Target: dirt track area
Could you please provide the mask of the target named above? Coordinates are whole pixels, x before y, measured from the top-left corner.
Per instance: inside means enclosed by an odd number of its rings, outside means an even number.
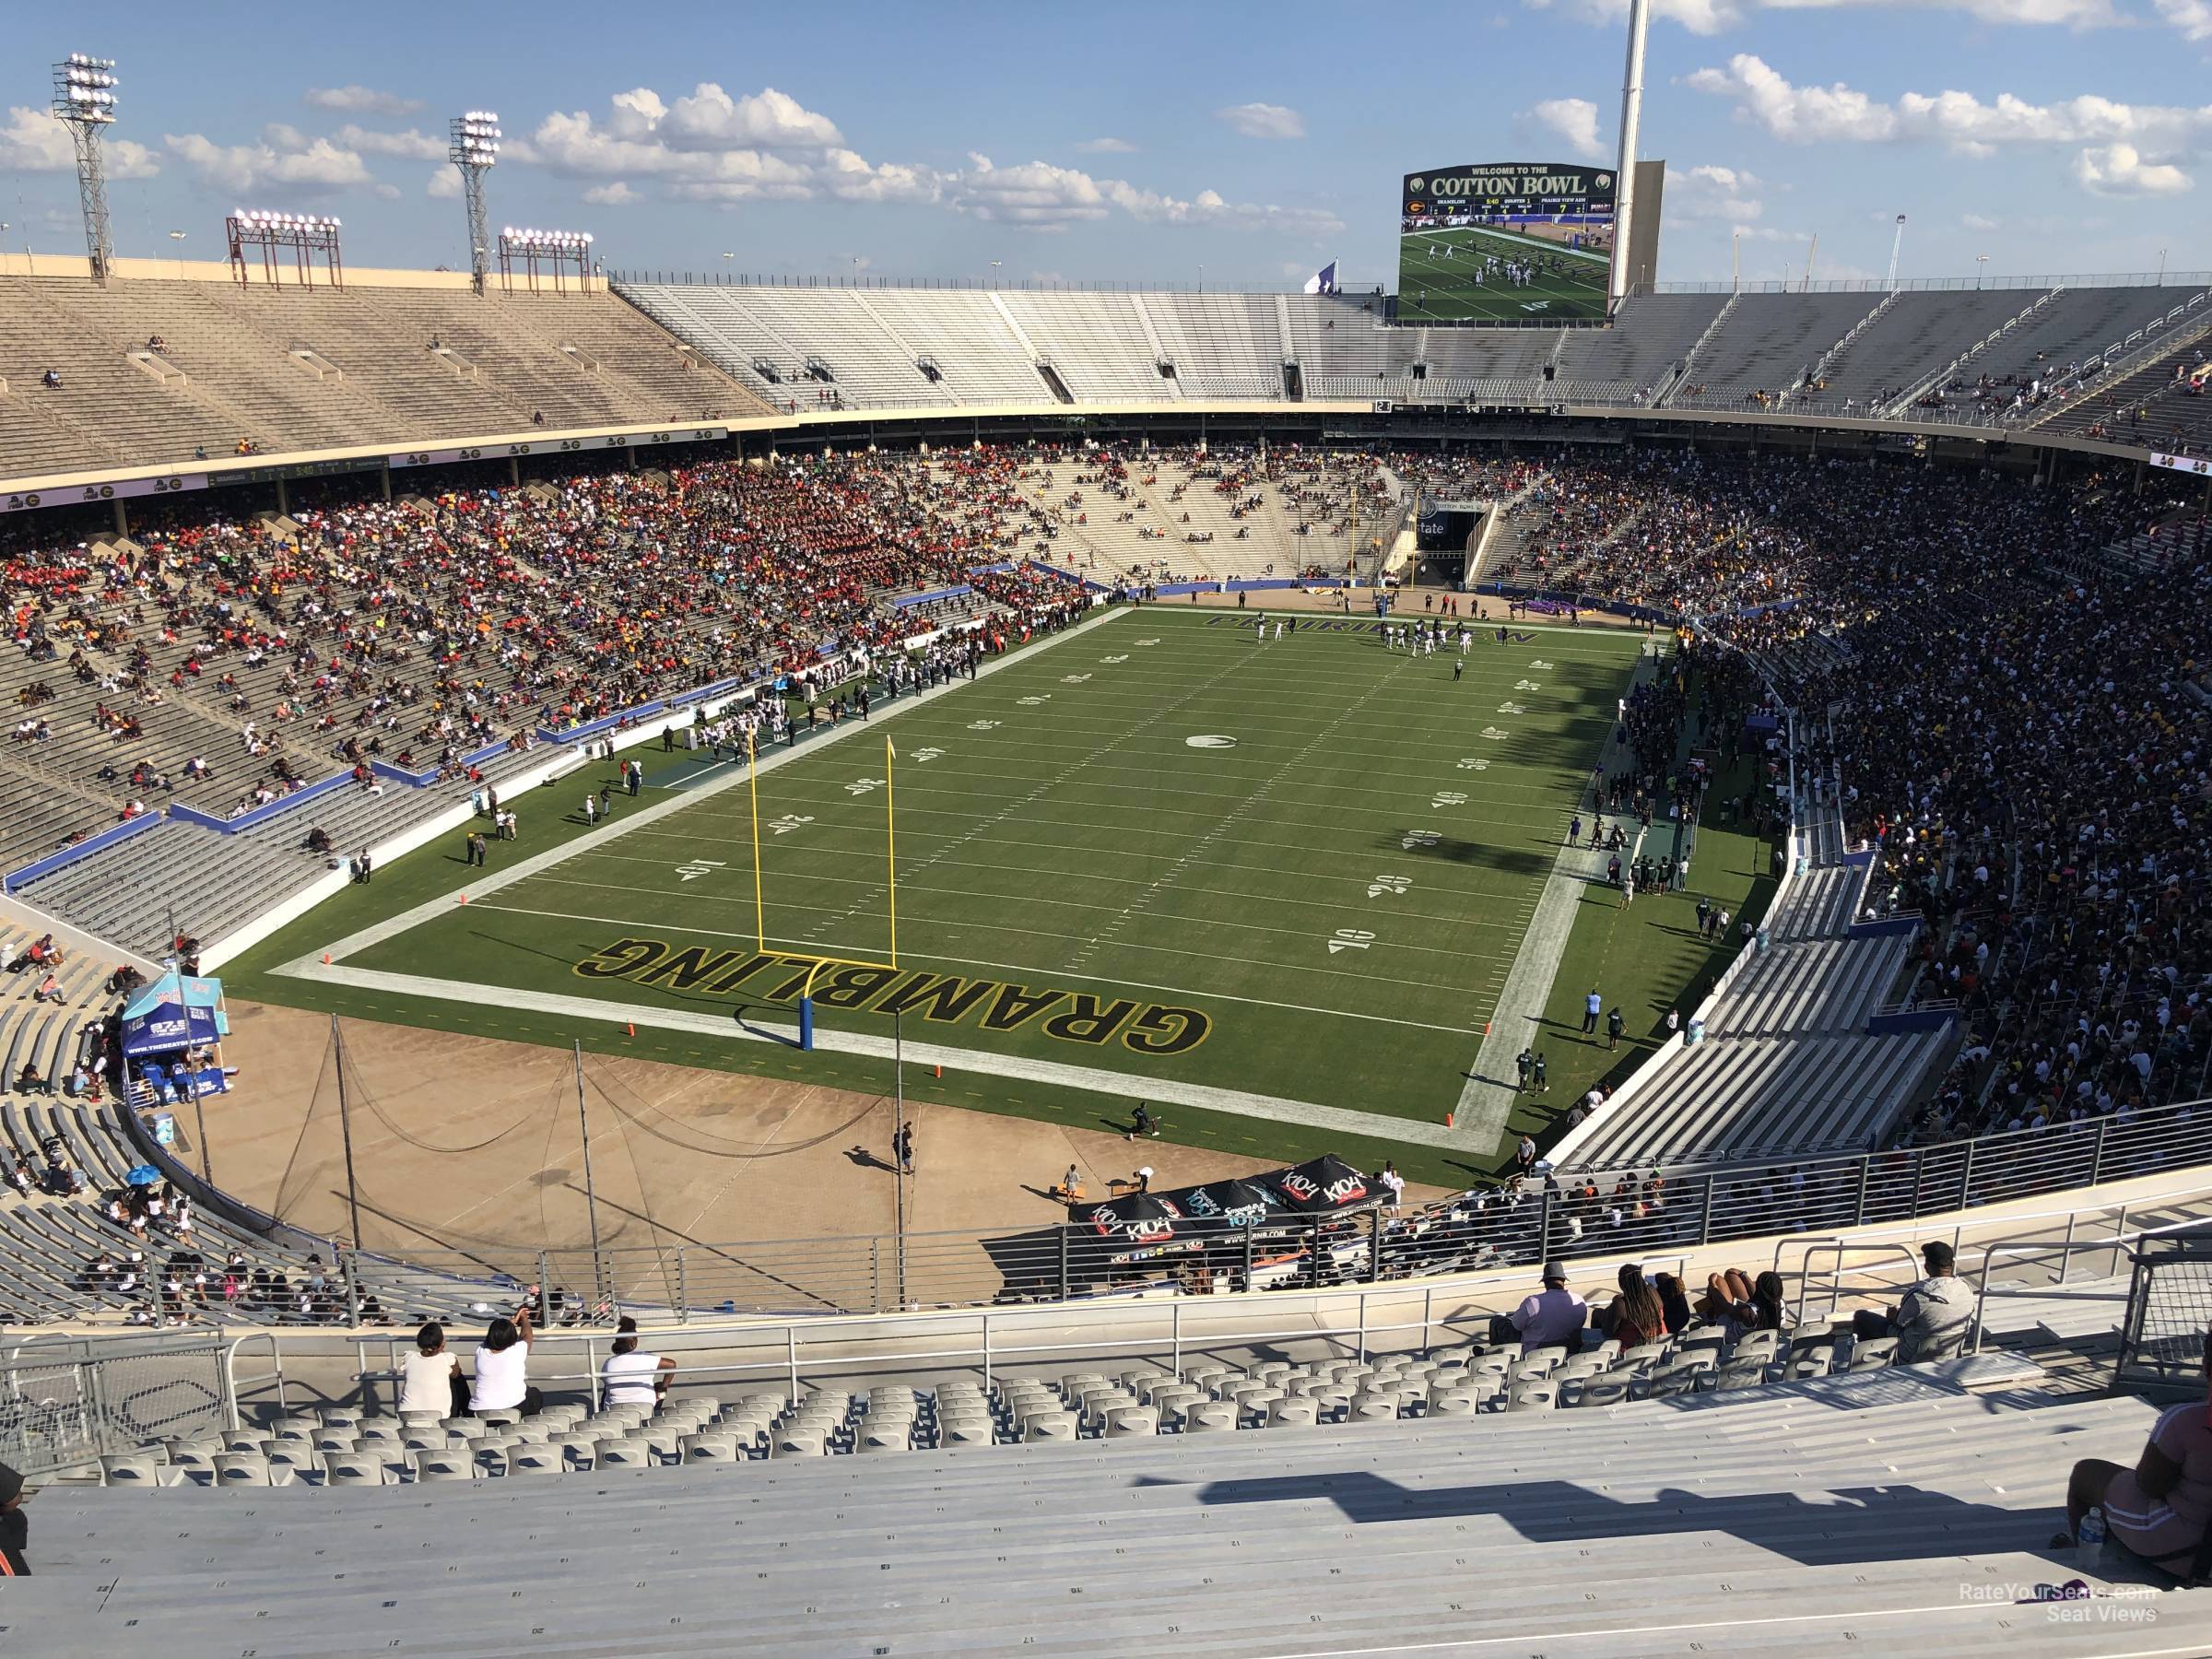
[[[582,1067],[601,1244],[618,1249],[688,1244],[739,1300],[778,1300],[764,1286],[795,1277],[809,1280],[804,1297],[853,1303],[852,1253],[709,1249],[705,1246],[892,1233],[895,1224],[889,1098],[587,1052]],[[363,1241],[368,1249],[434,1262],[449,1253],[514,1272],[535,1252],[580,1251],[590,1244],[576,1074],[571,1054],[557,1049],[352,1019],[341,1025]],[[1161,1189],[1277,1167],[1272,1162],[1011,1117],[910,1101],[916,1168],[906,1192],[908,1232],[1001,1236],[1055,1223],[1065,1212],[1047,1194],[1073,1162],[1093,1198],[1107,1195],[1107,1180],[1149,1164]],[[224,1057],[241,1069],[235,1091],[205,1103],[215,1179],[224,1190],[297,1226],[330,1237],[349,1234],[344,1142],[327,1015],[235,1002]],[[957,1254],[980,1273],[981,1254],[970,1241]]]

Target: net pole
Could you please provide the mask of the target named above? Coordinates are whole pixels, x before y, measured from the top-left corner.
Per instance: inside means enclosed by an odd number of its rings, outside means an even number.
[[[886,758],[887,857],[888,885],[890,967],[896,969],[898,962],[896,916],[896,874],[893,766],[896,749],[888,735],[885,741]]]
[[[765,932],[761,869],[758,797],[758,770],[757,734],[747,732],[748,779],[756,905],[757,950],[765,955]]]

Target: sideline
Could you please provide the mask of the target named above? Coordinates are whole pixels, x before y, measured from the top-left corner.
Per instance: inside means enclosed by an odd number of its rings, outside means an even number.
[[[695,788],[668,791],[668,798],[624,816],[601,834],[586,834],[449,891],[275,968],[275,973],[312,979],[324,953],[337,961],[394,937],[450,911],[463,892],[484,897],[678,812],[745,782],[747,774],[740,769],[729,776]],[[822,747],[873,730],[908,712],[959,691],[967,681],[959,681],[895,700],[882,711],[880,718],[835,727],[818,738],[759,756],[759,771],[765,775],[797,756],[817,754]],[[1034,649],[1003,654],[980,665],[977,680],[1135,613],[1134,607],[1109,607],[1104,612],[1038,642]]]
[[[1453,1132],[1423,1122],[1170,1079],[1101,1070],[1014,1055],[905,1041],[903,1058],[915,1065],[942,1065],[961,1071],[1074,1088],[1093,1094],[1189,1107],[1275,1123],[1294,1122],[1336,1135],[1450,1148],[1461,1144]],[[623,1023],[796,1049],[797,1027],[762,1022],[746,1009],[743,1022],[725,1014],[697,1014],[658,1006],[500,988],[499,1006],[570,1018],[598,1028]],[[395,994],[481,1005],[485,988],[472,983],[315,962],[292,964],[279,971],[315,982]],[[817,1049],[884,1060],[899,1052],[893,1038],[817,1027]]]
[[[1491,1016],[1490,1026],[1469,1069],[1453,1118],[1462,1147],[1487,1155],[1500,1149],[1517,1095],[1517,1054],[1538,1039],[1581,902],[1589,887],[1603,880],[1607,854],[1582,844],[1559,847]],[[1656,675],[1653,657],[1640,653],[1625,696]],[[1581,814],[1584,795],[1596,799],[1586,788],[1574,807]],[[1633,862],[1637,847],[1631,847],[1623,867]],[[1613,748],[1609,735],[1604,747]]]

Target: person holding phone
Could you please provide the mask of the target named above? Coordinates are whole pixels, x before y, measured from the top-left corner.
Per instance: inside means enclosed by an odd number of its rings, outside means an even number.
[[[470,1410],[477,1416],[527,1417],[535,1415],[544,1403],[540,1390],[527,1383],[526,1374],[529,1351],[535,1335],[528,1303],[518,1306],[512,1318],[494,1318],[476,1351]],[[535,1298],[538,1287],[531,1287],[531,1295]]]

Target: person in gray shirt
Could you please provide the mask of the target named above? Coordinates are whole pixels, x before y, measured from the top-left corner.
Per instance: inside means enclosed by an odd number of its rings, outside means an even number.
[[[1894,1335],[1898,1340],[1897,1362],[1911,1363],[1955,1356],[1963,1347],[1974,1315],[1975,1300],[1971,1290],[1955,1273],[1955,1252],[1947,1242],[1933,1240],[1923,1248],[1922,1258],[1928,1276],[1910,1288],[1899,1303],[1883,1314],[1863,1310],[1853,1315],[1853,1336],[1861,1341]]]

